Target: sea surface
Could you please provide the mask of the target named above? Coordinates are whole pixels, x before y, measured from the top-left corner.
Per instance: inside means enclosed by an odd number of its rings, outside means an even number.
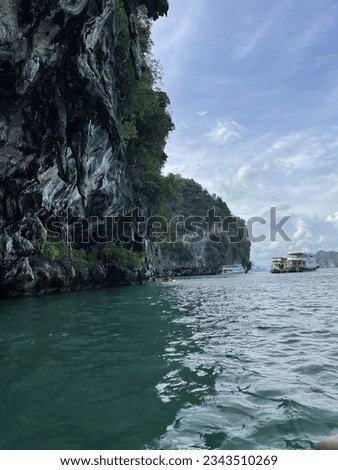
[[[0,449],[306,449],[311,449],[318,440],[338,432],[338,268],[308,273],[273,274],[267,273],[251,273],[244,275],[181,278],[176,282],[2,301],[0,307]]]

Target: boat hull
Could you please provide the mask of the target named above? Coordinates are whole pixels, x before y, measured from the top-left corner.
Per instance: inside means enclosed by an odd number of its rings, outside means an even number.
[[[274,273],[288,273],[305,272],[312,272],[317,270],[318,268],[319,270],[319,266],[314,268],[310,268],[292,269],[293,268],[287,269],[278,270],[274,269],[272,269],[271,268],[270,273],[276,274]]]

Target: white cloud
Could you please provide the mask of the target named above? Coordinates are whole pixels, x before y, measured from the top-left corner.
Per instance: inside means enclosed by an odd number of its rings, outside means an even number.
[[[298,243],[299,242],[304,242],[304,240],[307,240],[312,238],[312,234],[309,228],[304,220],[300,219],[298,219],[295,225],[296,231],[293,235],[293,240]]]
[[[254,50],[256,46],[264,37],[266,33],[266,29],[260,29],[260,30],[246,37],[238,44],[233,53],[232,56],[235,61],[238,61],[244,58],[248,55]]]
[[[249,164],[245,164],[240,167],[236,173],[234,177],[234,183],[236,184],[240,184],[247,188],[254,175],[254,172],[252,168]]]
[[[161,19],[153,24],[152,33],[154,44],[154,49],[156,53],[171,52],[174,50],[178,50],[182,51],[182,45],[192,34],[196,30],[196,26],[199,22],[199,16],[202,14],[203,4],[200,0],[196,0],[192,5],[190,2],[185,2],[184,7],[184,15],[176,13],[170,8],[168,16],[166,19]],[[166,31],[171,34],[163,34],[163,31]]]
[[[177,132],[169,143],[167,150],[170,157],[166,170],[180,173],[184,176],[195,179],[212,193],[216,193],[224,199],[233,213],[246,219],[255,216],[268,218],[270,207],[277,207],[277,221],[286,216],[292,216],[286,231],[292,242],[281,241],[278,234],[276,242],[269,241],[268,226],[256,228],[267,234],[267,240],[262,243],[252,243],[252,259],[259,264],[267,265],[272,257],[285,254],[289,251],[306,249],[312,251],[336,249],[338,242],[338,214],[337,210],[338,190],[338,162],[335,155],[336,129],[332,128],[320,129],[309,129],[283,135],[266,134],[255,135],[235,121],[223,119],[213,121],[208,117],[203,122],[196,116],[195,122],[191,121],[188,134]],[[208,133],[208,139],[203,138],[203,129],[208,125],[213,130]]]
[[[262,233],[268,237],[263,242],[257,243],[252,243],[252,259],[259,265],[268,267],[272,257],[279,256],[285,256],[288,252],[299,251],[315,252],[320,250],[331,251],[338,251],[338,234],[337,229],[333,227],[328,229],[327,224],[324,220],[319,217],[309,217],[304,215],[287,212],[292,216],[291,219],[283,228],[289,237],[291,241],[284,241],[278,234],[277,241],[271,241],[269,235],[267,226],[260,226],[255,235],[258,236]],[[279,212],[278,221],[280,219],[283,212]]]
[[[219,194],[227,203],[234,214],[248,218],[255,215],[267,216],[270,207],[277,207],[279,215],[292,215],[289,229],[292,242],[278,241],[253,244],[253,260],[260,262],[295,249],[336,249],[338,245],[338,177],[337,140],[338,114],[336,104],[338,98],[337,59],[316,70],[313,58],[319,53],[337,53],[332,49],[336,36],[334,25],[338,17],[338,7],[335,0],[309,1],[309,5],[287,0],[275,5],[263,0],[257,9],[250,0],[215,1],[212,8],[203,0],[171,0],[168,19],[162,19],[154,25],[155,52],[159,51],[164,67],[166,89],[171,99],[171,106],[177,130],[171,134],[166,151],[169,156],[166,171],[180,172],[184,177],[194,178],[211,192]]]
[[[199,28],[204,15],[204,12],[207,6],[204,0],[194,0],[194,2],[186,0],[181,0],[175,5],[171,1],[168,17],[164,19],[160,19],[155,22],[152,27],[152,36],[154,44],[153,51],[155,57],[166,63],[166,69],[164,79],[164,83],[170,83],[175,86],[174,80],[178,80],[179,75],[185,70],[184,64],[191,58],[192,54],[194,41],[199,32]]]
[[[211,131],[207,135],[208,139],[214,144],[221,146],[234,143],[236,141],[241,139],[244,129],[244,127],[238,123],[234,121],[218,121]]]
[[[273,29],[281,15],[283,10],[288,7],[288,3],[286,0],[286,5],[282,5],[278,4],[269,9],[266,19],[257,12],[250,14],[247,13],[241,20],[244,26],[238,39],[237,40],[237,44],[232,54],[232,58],[236,61],[241,60],[253,52]],[[250,31],[250,26],[252,27]]]
[[[332,215],[330,215],[324,220],[327,222],[332,224],[336,227],[338,228],[338,212],[336,212]]]
[[[277,150],[280,150],[290,148],[290,146],[293,146],[297,144],[302,141],[303,136],[301,132],[297,132],[299,133],[291,133],[281,137],[277,138],[276,142],[274,142],[268,150],[268,152],[273,152]]]
[[[330,15],[330,11],[327,11],[318,16],[319,17],[313,18],[312,24],[308,25],[303,30],[295,39],[293,44],[292,51],[293,54],[298,53],[298,54],[306,50],[316,41],[318,41],[318,37],[324,34],[324,32],[330,28],[334,24],[335,20],[334,16]]]

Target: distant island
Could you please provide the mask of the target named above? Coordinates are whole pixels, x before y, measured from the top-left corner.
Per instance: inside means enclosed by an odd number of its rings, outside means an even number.
[[[321,268],[337,268],[338,266],[338,252],[319,250],[315,255],[316,260],[320,267]]]

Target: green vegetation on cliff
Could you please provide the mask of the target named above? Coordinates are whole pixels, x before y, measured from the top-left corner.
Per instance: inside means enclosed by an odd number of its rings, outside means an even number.
[[[209,210],[213,211],[214,216],[223,219],[231,216],[228,206],[221,198],[210,194],[196,182],[176,175],[162,176],[161,171],[168,157],[164,150],[169,133],[175,128],[168,111],[170,102],[168,97],[159,87],[161,73],[159,65],[152,56],[151,23],[141,6],[139,10],[139,35],[142,61],[143,61],[141,80],[136,80],[132,59],[129,52],[130,42],[127,19],[122,0],[117,0],[117,43],[115,53],[115,65],[119,103],[119,119],[125,155],[129,166],[134,193],[134,203],[140,207],[150,209],[153,215],[164,216],[167,222],[177,215],[189,221],[184,227],[179,223],[169,223],[169,243],[160,243],[163,256],[164,269],[187,267],[194,268],[199,267],[204,272],[217,272],[224,263],[239,262],[245,266],[249,265],[250,251],[250,242],[246,239],[245,221],[237,220],[233,221],[228,231],[216,225],[211,225],[208,220]],[[206,218],[200,227],[204,235],[202,240],[198,242],[193,237],[194,230],[192,217]]]
[[[175,128],[168,110],[170,102],[168,96],[157,86],[160,78],[160,67],[151,54],[152,43],[151,38],[151,23],[141,7],[139,14],[139,30],[141,53],[143,64],[142,78],[138,81],[135,77],[132,60],[129,54],[130,40],[128,32],[128,21],[123,7],[122,0],[117,0],[117,44],[115,52],[117,85],[119,95],[120,131],[122,135],[126,158],[129,165],[135,196],[135,203],[142,207],[150,207],[155,210],[159,210],[167,199],[172,197],[174,193],[170,180],[162,176],[161,170],[167,159],[167,155],[164,150],[169,132]]]
[[[144,252],[133,252],[122,247],[111,246],[104,248],[98,252],[98,257],[104,261],[108,265],[114,267],[118,269],[126,269],[124,268],[133,269],[139,269],[143,266],[144,262]]]

